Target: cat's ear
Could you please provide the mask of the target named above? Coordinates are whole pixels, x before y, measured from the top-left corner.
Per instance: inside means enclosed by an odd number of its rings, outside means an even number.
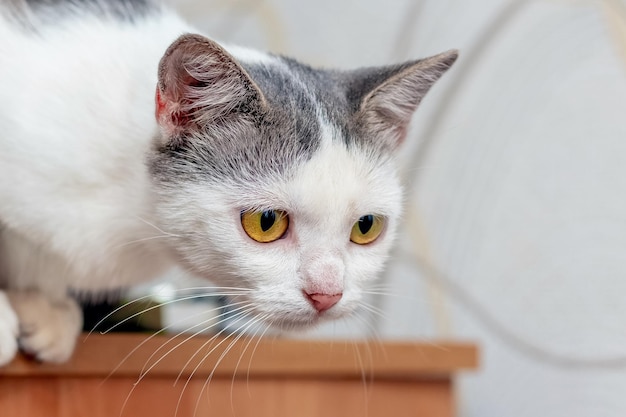
[[[166,51],[160,62],[158,72],[158,84],[155,97],[157,122],[168,136],[194,131],[210,124],[217,123],[237,113],[244,114],[261,110],[265,105],[265,99],[258,87],[247,73],[228,52],[216,43],[200,35],[186,34],[178,38]]]
[[[404,140],[412,115],[423,98],[433,85],[456,61],[459,53],[455,50],[451,50],[432,57],[403,64],[399,66],[367,69],[357,74],[352,85],[353,91],[349,94],[349,98],[356,99],[356,121],[364,130],[385,135],[394,147]]]

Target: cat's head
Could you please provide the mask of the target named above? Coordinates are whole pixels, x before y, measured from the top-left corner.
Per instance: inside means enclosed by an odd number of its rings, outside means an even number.
[[[306,327],[328,318],[338,318],[358,308],[365,288],[380,272],[389,251],[401,210],[401,189],[396,172],[395,155],[406,134],[411,115],[434,82],[453,64],[457,56],[455,51],[395,66],[345,71],[316,70],[289,59],[233,49],[230,53],[210,40],[196,35],[184,35],[171,45],[160,62],[156,99],[156,115],[161,132],[150,164],[158,197],[157,208],[161,228],[177,236],[171,245],[181,262],[191,271],[231,290],[223,290],[244,310],[266,322],[282,327]]]

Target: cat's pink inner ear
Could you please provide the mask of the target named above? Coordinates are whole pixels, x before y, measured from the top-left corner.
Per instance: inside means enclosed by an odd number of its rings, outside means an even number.
[[[158,123],[168,136],[177,133],[193,131],[245,109],[250,110],[264,105],[263,95],[246,72],[227,51],[214,42],[199,35],[183,35],[174,42],[165,53],[159,65],[159,80],[155,96],[155,114]]]
[[[458,52],[453,50],[428,58],[420,60],[408,65],[402,70],[394,74],[377,86],[365,96],[361,103],[359,114],[363,123],[371,130],[380,133],[390,134],[394,146],[400,144],[406,136],[407,129],[413,114],[423,98],[433,85],[452,65],[457,60]]]
[[[163,98],[159,87],[157,85],[155,93],[155,117],[159,124],[163,126],[168,124],[168,113],[166,110],[166,103]],[[167,126],[167,130],[171,130],[174,126]]]
[[[189,120],[184,112],[177,111],[177,102],[173,100],[167,100],[165,96],[161,91],[159,87],[157,86],[155,94],[155,115],[157,122],[166,133],[169,136],[181,130],[184,130],[191,127]]]

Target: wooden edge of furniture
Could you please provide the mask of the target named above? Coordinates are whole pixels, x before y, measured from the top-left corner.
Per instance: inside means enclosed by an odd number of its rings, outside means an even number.
[[[21,355],[8,365],[0,368],[0,377],[64,376],[137,377],[145,373],[153,377],[174,375],[204,377],[309,377],[360,378],[372,375],[375,379],[396,378],[448,378],[457,371],[475,369],[478,365],[478,351],[474,344],[442,341],[423,343],[416,342],[372,341],[320,341],[314,340],[222,338],[153,335],[137,334],[92,334],[80,336],[73,357],[65,364],[41,364]]]
[[[454,376],[458,371],[477,368],[477,350],[472,344],[452,342],[421,343],[415,342],[337,341],[311,341],[280,339],[261,339],[151,336],[136,333],[80,336],[75,353],[69,362],[61,365],[39,364],[21,355],[0,371],[0,417],[112,417],[141,416],[162,417],[191,416],[272,417],[334,417],[357,416],[382,417],[455,417]]]

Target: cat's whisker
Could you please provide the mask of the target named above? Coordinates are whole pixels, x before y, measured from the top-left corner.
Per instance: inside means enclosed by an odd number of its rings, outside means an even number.
[[[167,232],[162,229],[151,222],[148,221],[142,217],[138,215],[135,215],[134,217],[148,225],[152,227],[164,235],[168,235],[174,237],[180,237],[180,235]]]
[[[376,342],[376,343],[386,359],[388,358],[386,347],[384,342],[381,338],[377,330],[367,318],[359,316],[357,313],[353,318],[363,324],[369,331],[369,335],[370,337],[366,340]]]
[[[376,281],[367,286],[369,287],[367,288],[376,289],[391,289],[394,287],[393,286],[386,282]]]
[[[355,320],[362,324],[366,327],[372,332],[376,332],[376,329],[375,329],[367,318],[361,316],[357,313],[358,314],[353,314],[350,318],[350,319]],[[378,335],[374,338],[379,339]]]
[[[432,297],[428,297],[423,294],[421,296],[413,295],[400,294],[392,292],[381,292],[365,290],[364,289],[363,294],[366,295],[389,297],[393,299],[411,301],[411,302],[424,304],[424,305],[436,308],[440,308],[442,304],[446,302],[445,300],[433,299]]]
[[[383,319],[387,320],[388,318],[386,314],[383,310],[368,303],[363,302],[358,307],[362,309],[378,316]]]
[[[204,392],[208,387],[219,365],[224,358],[230,351],[237,341],[241,339],[246,333],[246,332],[250,327],[266,318],[266,315],[262,316],[258,316],[251,319],[250,322],[243,325],[236,330],[238,333],[235,337],[221,354],[217,360],[211,372],[204,383],[200,392]],[[212,350],[201,359],[199,366],[209,357],[212,352]],[[194,411],[194,417],[197,413],[199,402],[201,397],[199,395]],[[191,376],[193,376],[194,370]]]
[[[220,310],[222,306],[200,312],[176,321],[158,330],[145,339],[129,352],[107,376],[102,382],[103,383],[107,381],[132,355],[144,345],[155,337],[165,332],[170,328],[177,325],[186,320],[200,316],[213,311]],[[146,364],[150,361],[155,354],[165,345],[170,341],[181,335],[184,332],[179,332],[178,334],[168,340],[152,353],[150,357],[146,360]],[[205,320],[191,327],[199,326],[209,321],[214,320],[212,317],[211,319]],[[144,373],[146,365],[144,363],[144,367],[140,370],[140,375]],[[215,317],[217,318],[228,313],[223,313]],[[215,325],[219,324],[221,322],[217,322]]]
[[[390,296],[397,294],[397,290],[383,289],[363,289],[363,294],[379,295]]]
[[[177,384],[186,368],[197,355],[201,350],[223,333],[230,330],[228,325],[222,329],[215,335],[198,348],[195,353],[191,356],[183,366],[176,379],[173,385]],[[222,320],[224,321],[233,320],[233,323],[237,323],[246,318],[248,313],[252,312],[254,307],[252,304],[248,304],[241,307],[235,310],[237,314],[231,314],[234,312],[229,312],[230,315]],[[197,367],[192,373],[196,371]],[[217,348],[221,343],[216,346]]]
[[[201,359],[195,368],[191,371],[189,376],[184,384],[176,406],[175,417],[177,417],[178,412],[182,399],[187,387],[196,371],[202,364],[206,358],[228,339],[228,336],[210,349],[208,353]],[[175,383],[177,383],[182,375],[182,373],[186,368],[192,359],[203,349],[210,343],[214,341],[221,333],[228,329],[228,327],[226,327],[220,331],[220,332],[204,343],[200,346],[183,367],[177,378]],[[235,319],[234,323],[238,323],[246,317],[245,313],[240,313],[236,319]],[[205,387],[204,385],[201,390],[199,396],[204,391]],[[196,405],[197,408],[197,402]]]
[[[257,326],[253,333],[248,336],[248,341],[245,345],[234,368],[233,375],[231,381],[231,407],[234,413],[233,398],[233,391],[236,375],[240,364],[242,359],[253,340],[257,337],[259,330],[265,327],[261,335],[258,339],[260,339],[267,329],[267,327],[262,325],[263,320],[264,320],[269,316],[266,314],[257,322]],[[250,368],[251,360],[250,358],[248,369],[248,375]],[[258,347],[258,341],[257,344]]]
[[[395,295],[394,292],[390,291],[380,290],[370,289],[372,290],[363,290],[364,295],[365,294],[380,295]]]
[[[374,286],[369,286],[364,290],[377,291],[388,292],[392,292],[395,290],[394,287],[387,285],[376,285]]]
[[[228,306],[234,306],[246,304],[231,311],[225,311],[214,317],[209,318],[189,327],[186,329],[178,332],[177,334],[170,338],[152,353],[150,357],[146,360],[145,364],[140,373],[140,375],[144,373],[146,366],[155,355],[171,342],[184,334],[189,333],[192,329],[203,326],[199,331],[195,332],[189,336],[172,349],[172,352],[174,350],[192,338],[204,333],[208,330],[225,322],[228,321],[230,315],[239,310],[247,308],[247,302],[240,302],[238,303],[232,303]],[[202,311],[191,316],[188,316],[166,327],[170,327],[179,323],[187,320],[190,318],[205,314],[209,312],[217,311],[223,309],[223,305],[212,309]],[[209,326],[204,326],[207,323],[219,319],[219,320]],[[171,352],[169,352],[164,355],[166,356]]]
[[[151,370],[156,366],[166,357],[172,352],[179,347],[185,342],[191,339],[192,336],[190,336],[170,350],[164,354],[148,368],[138,376],[138,378],[133,384],[122,406],[122,412],[123,412],[135,389]],[[222,330],[212,337],[210,340],[213,340],[226,329],[222,329]],[[182,397],[182,393],[176,408],[176,411],[178,411],[180,400]],[[203,347],[206,343],[202,345]],[[196,334],[195,335],[199,334],[200,332]],[[246,312],[242,313],[245,314]]]
[[[112,316],[120,311],[125,308],[135,303],[153,298],[155,295],[150,294],[135,299],[127,302],[119,306],[99,320],[87,334],[85,340],[103,323]],[[109,331],[105,332],[100,332],[100,334],[105,334]]]
[[[395,294],[391,292],[380,291],[372,290],[363,290],[362,294],[366,295],[385,296],[389,296],[393,297],[394,296],[403,297],[402,295]],[[410,298],[405,296],[403,296],[407,298]]]
[[[260,342],[263,338],[268,330],[270,329],[273,324],[273,322],[269,322],[265,327],[263,331],[259,337],[258,336],[257,341],[250,356],[246,376],[246,385],[247,389],[248,397],[251,397],[251,393],[249,387],[250,371],[254,354],[255,354]],[[268,318],[266,317],[265,321]]]
[[[134,313],[120,320],[104,331],[100,334],[108,334],[116,328],[125,323],[141,315],[153,310],[161,308],[165,306],[179,302],[195,299],[208,297],[213,295],[205,294],[196,294],[190,296],[182,297],[156,304]]]
[[[146,367],[150,360],[165,346],[176,338],[171,338],[167,341],[148,358],[140,375],[140,379],[144,378],[153,368],[170,354],[185,343],[195,337],[205,332],[213,327],[221,324],[229,320],[231,317],[232,312],[226,312],[219,315],[218,317],[223,317],[222,319],[208,326],[204,326],[199,330],[190,334],[183,340],[179,342],[162,355],[146,369]],[[246,315],[249,311],[249,305],[244,304],[233,311],[239,311],[233,316]],[[211,318],[192,326],[191,326],[186,330],[179,332],[176,337],[188,332],[190,329],[198,327],[215,319]],[[193,358],[193,355],[181,370],[178,377],[184,372],[187,365]],[[225,327],[215,334],[210,340],[215,338],[225,331]],[[175,385],[179,378],[173,383]]]
[[[130,245],[152,240],[170,238],[175,237],[179,237],[175,235],[156,235],[130,241],[113,247],[113,249],[119,249]]]
[[[369,285],[365,288],[364,289],[372,290],[385,291],[389,291],[398,290],[395,287],[387,283],[375,283]]]
[[[391,292],[380,291],[376,291],[364,290],[362,293],[366,295],[382,296],[386,297],[390,297],[407,300],[415,301],[419,300],[419,298],[415,296],[413,296]]]
[[[360,368],[361,378],[362,383],[363,387],[363,402],[365,406],[365,415],[368,415],[368,381],[367,376],[361,355],[361,354],[356,341],[352,339],[351,344],[355,353],[355,357]],[[372,379],[372,375],[373,374],[369,373],[370,377],[369,383],[371,386]],[[370,364],[371,362],[371,351],[370,353]]]
[[[372,369],[373,363],[374,362],[372,350],[370,346],[369,340],[366,340],[364,344],[367,357],[365,358],[368,360],[369,364],[369,369]],[[372,388],[374,376],[372,372],[369,372],[369,382],[368,389],[369,387],[368,394]]]
[[[121,407],[120,416],[122,415],[134,391],[141,381],[148,373],[157,364],[166,356],[164,355],[150,367],[146,370],[146,366],[149,361],[155,354],[158,351],[166,344],[172,339],[168,339],[168,341],[162,345],[154,352],[151,355],[144,364],[139,374],[138,379],[134,382],[125,399]],[[145,340],[137,347],[131,351],[131,354],[142,345],[157,334],[156,333],[151,336]],[[113,372],[125,361],[130,354],[129,353],[122,361],[118,367],[111,372]]]
[[[200,294],[195,294],[196,298],[215,296],[236,296],[251,292],[250,288],[226,287],[199,286],[195,287],[189,287],[172,290],[173,293],[187,292],[190,291],[224,290],[233,291],[232,293],[218,292],[207,293],[199,295]],[[157,298],[158,294],[150,294],[133,299],[119,306],[99,320],[88,333],[87,338],[104,322],[111,317],[125,308],[141,301]],[[117,325],[103,332],[99,332],[102,334],[107,334],[120,324],[118,323]],[[170,300],[170,302],[184,301],[186,299],[179,298],[174,300]],[[149,308],[157,308],[163,304],[156,306],[152,306]],[[150,310],[144,310],[140,314],[148,311]]]

